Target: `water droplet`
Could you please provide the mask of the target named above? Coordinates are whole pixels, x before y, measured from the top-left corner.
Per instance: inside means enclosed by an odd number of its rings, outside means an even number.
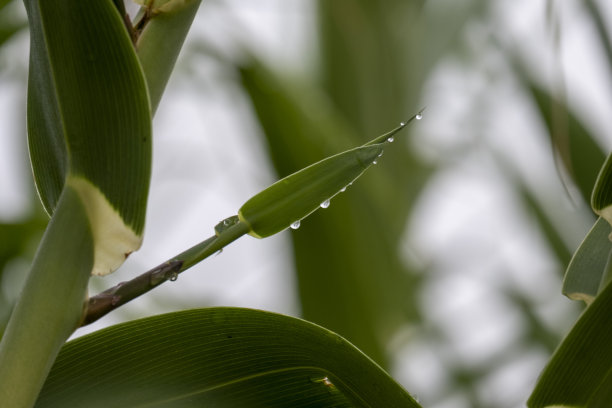
[[[376,157],[380,157],[383,156],[383,152],[384,153],[382,150],[381,153]]]
[[[290,226],[290,228],[295,230],[299,228],[301,223],[299,219],[298,221],[293,222]]]
[[[392,136],[388,138],[387,141],[387,142],[392,143],[394,140],[394,136],[393,138]]]
[[[405,122],[401,122],[400,125],[400,126],[404,126],[407,124]]]
[[[375,165],[376,163],[377,165],[377,160],[375,160],[371,163]]]
[[[423,117],[424,116],[420,113],[418,113],[415,117],[416,120],[421,120]]]
[[[225,219],[224,221],[223,219],[223,225],[226,226],[230,226],[232,223],[233,222],[229,219]]]
[[[173,272],[169,279],[169,280],[173,282],[177,280],[178,278],[178,274],[177,272]]]
[[[340,191],[341,192],[345,192],[347,188],[347,186],[343,187]]]
[[[324,208],[324,209],[329,207],[330,205],[330,200],[328,199],[324,201],[320,204],[321,209],[322,208]]]

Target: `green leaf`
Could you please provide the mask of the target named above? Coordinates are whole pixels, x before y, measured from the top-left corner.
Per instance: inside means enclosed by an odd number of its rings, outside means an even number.
[[[591,199],[591,204],[594,211],[599,215],[605,219],[612,225],[612,154],[607,157],[607,158],[599,173]]]
[[[386,359],[386,340],[391,332],[418,313],[413,294],[418,287],[415,276],[408,271],[398,252],[398,242],[404,231],[406,215],[430,172],[406,150],[399,137],[392,149],[388,149],[377,168],[352,186],[324,212],[318,211],[303,222],[299,230],[291,234],[302,309],[305,318],[340,333],[383,366]],[[344,146],[364,143],[352,123],[347,121],[315,84],[309,82],[289,81],[254,58],[240,68],[241,77],[266,136],[271,159],[279,175],[286,176],[333,152],[341,151]],[[397,123],[405,111],[398,113],[392,123]]]
[[[205,407],[420,407],[417,403],[375,363],[339,336],[325,329],[302,320],[261,311],[233,308],[214,308],[177,312],[120,324],[69,342],[61,351],[35,406],[39,408],[66,407]]]
[[[558,100],[531,81],[526,74],[523,74],[525,81],[535,100],[549,133],[551,143],[566,170],[579,190],[585,202],[589,202],[599,171],[605,160],[605,154],[592,135],[575,115],[568,109],[567,105]]]
[[[609,255],[612,250],[612,242],[607,238],[612,232],[610,224],[600,217],[589,232],[574,255],[568,266],[563,283],[563,294],[574,300],[583,300],[589,305],[598,293]]]
[[[137,54],[144,71],[148,86],[152,112],[156,111],[186,36],[202,0],[156,0],[150,5],[151,11],[147,14],[152,17],[146,24],[136,43]]]
[[[145,80],[129,36],[121,17],[110,0],[65,0],[58,2],[26,0],[31,33],[30,71],[28,93],[28,130],[30,154],[36,185],[45,208],[51,215],[66,184],[71,184],[85,202],[96,243],[94,274],[105,274],[117,268],[124,260],[126,255],[138,248],[142,239],[151,165],[151,116]]]
[[[356,148],[325,159],[280,180],[247,201],[240,209],[238,215],[241,221],[249,226],[251,235],[260,238],[269,236],[286,229],[295,222],[299,222],[321,206],[329,205],[329,200],[339,193],[369,168],[383,151],[382,143]]]
[[[78,326],[83,310],[87,286],[93,262],[93,242],[86,211],[78,193],[68,186],[63,192],[37,252],[30,272],[0,344],[0,400],[3,406],[12,407],[28,407],[33,404],[55,357],[66,340]]]
[[[358,178],[382,156],[385,145],[391,143],[394,135],[415,119],[423,114],[420,112],[406,122],[402,122],[398,127],[373,139],[362,146],[327,158],[309,166],[278,181],[266,189],[249,199],[240,209],[238,214],[239,220],[248,225],[250,230],[249,234],[259,238],[270,236],[288,228],[291,224],[298,227],[301,219],[305,218],[320,207],[327,208],[332,198],[342,192]]]
[[[605,381],[609,384],[612,371],[612,315],[612,285],[608,285],[595,299],[592,304],[588,307],[561,344],[544,370],[528,402],[529,408],[536,408],[552,406],[588,406],[589,400],[600,392]],[[603,406],[609,406],[610,400]]]
[[[14,36],[18,32],[27,27],[26,21],[9,7],[5,7],[12,2],[9,0],[0,0],[0,47]]]

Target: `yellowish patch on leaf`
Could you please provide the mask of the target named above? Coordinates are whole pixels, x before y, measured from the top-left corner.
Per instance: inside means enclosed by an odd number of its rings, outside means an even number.
[[[142,237],[137,235],[130,227],[126,225],[120,215],[110,204],[100,190],[88,181],[80,177],[70,176],[67,182],[79,195],[85,206],[90,223],[94,240],[94,263],[92,274],[102,276],[113,272],[124,262],[128,255],[138,249],[142,242]]]
[[[583,293],[568,293],[567,295],[570,299],[578,301],[584,301],[588,307],[593,301],[594,301],[595,297],[591,295]]]
[[[596,213],[606,220],[612,227],[612,205],[610,205],[606,207],[598,210],[596,210]],[[609,238],[612,242],[612,233],[609,237]]]

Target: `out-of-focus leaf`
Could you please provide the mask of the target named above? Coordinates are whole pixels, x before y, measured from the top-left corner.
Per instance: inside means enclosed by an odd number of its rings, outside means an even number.
[[[324,214],[316,213],[310,216],[292,236],[303,313],[306,318],[340,333],[379,362],[385,361],[385,342],[396,327],[417,314],[411,290],[415,287],[413,278],[402,264],[398,251],[398,242],[404,228],[406,214],[427,174],[426,170],[401,148],[401,137],[396,137],[397,149],[388,149],[379,168],[363,177],[344,194],[334,200]],[[313,86],[290,85],[254,59],[241,68],[242,80],[266,134],[272,160],[279,175],[286,175],[352,143],[359,143],[359,138],[326,97]],[[395,122],[405,118],[405,112]]]
[[[608,285],[595,299],[592,304],[588,307],[561,344],[544,370],[528,402],[530,408],[542,408],[550,406],[562,406],[575,407],[588,406],[589,401],[601,388],[612,372],[612,314],[612,285]],[[605,406],[609,406],[609,399]]]
[[[598,176],[592,196],[591,201],[591,205],[594,211],[609,222],[612,226],[612,153],[606,160]]]
[[[30,260],[34,253],[29,253],[29,247],[32,241],[40,238],[48,221],[37,214],[27,219],[20,222],[10,223],[0,223],[0,339],[12,309],[13,296],[7,296],[9,291],[15,289],[2,286],[5,282],[2,277],[6,266],[8,262],[19,257]]]
[[[605,160],[605,154],[594,138],[577,117],[571,113],[566,105],[557,100],[553,96],[525,78],[529,83],[528,87],[532,94],[550,135],[551,142],[564,167],[579,190],[585,202],[589,203],[598,173]]]
[[[78,191],[86,205],[96,244],[94,274],[105,274],[117,268],[128,254],[140,246],[144,224],[151,166],[151,116],[145,80],[130,38],[122,20],[111,1],[103,0],[88,1],[70,0],[55,2],[27,0],[26,4],[31,32],[30,70],[28,92],[28,138],[33,172],[40,197],[46,209],[51,215],[66,182]]]
[[[612,243],[608,238],[612,230],[610,224],[602,218],[599,218],[587,235],[574,255],[567,269],[563,284],[563,294],[574,300],[584,300],[587,304],[591,303],[598,292],[606,266],[610,252],[612,251]]]
[[[11,2],[17,0],[0,0],[0,47],[6,42],[11,39],[14,35],[27,26],[27,22],[10,9],[12,7],[5,7],[11,4]]]
[[[341,337],[325,329],[302,320],[261,311],[233,308],[215,308],[177,312],[138,320],[111,327],[70,342],[61,351],[35,406],[39,408],[66,407],[198,407],[397,407],[420,407],[415,401],[376,364]]]
[[[202,0],[157,0],[146,6],[152,8],[148,13],[151,17],[139,37],[136,45],[137,53],[147,80],[152,112],[156,111],[167,83],[171,74],[183,43]]]
[[[608,29],[609,23],[605,21],[606,12],[601,8],[596,0],[585,0],[584,5],[590,19],[593,23],[598,35],[608,62],[608,67],[612,74],[612,45],[610,33]]]

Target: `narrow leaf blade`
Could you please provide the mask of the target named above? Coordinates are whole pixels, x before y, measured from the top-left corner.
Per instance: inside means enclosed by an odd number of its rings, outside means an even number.
[[[148,86],[152,112],[156,111],[183,44],[200,4],[201,0],[164,0],[152,2],[151,19],[146,25],[139,37],[136,46],[138,56],[144,71]]]
[[[251,230],[250,234],[260,238],[269,236],[288,228],[291,224],[304,218],[314,211],[327,200],[329,200],[357,178],[374,163],[377,157],[382,154],[383,148],[381,143],[357,148],[333,156],[316,163],[282,179],[251,198],[239,209],[239,219],[249,225]]]
[[[67,0],[59,3],[33,0],[27,0],[26,4],[31,32],[30,74],[28,97],[28,135],[32,166],[38,191],[46,210],[51,214],[66,184],[70,181],[87,204],[88,215],[95,236],[96,250],[94,273],[105,274],[119,266],[128,254],[139,247],[144,226],[151,162],[151,115],[146,83],[130,38],[122,20],[112,2],[104,0],[89,1]],[[116,220],[110,233],[107,227],[110,221],[104,214],[117,213],[111,220]],[[121,240],[111,235],[116,231],[121,231]],[[107,252],[108,242],[114,240],[112,250]],[[107,247],[98,247],[103,242]]]

